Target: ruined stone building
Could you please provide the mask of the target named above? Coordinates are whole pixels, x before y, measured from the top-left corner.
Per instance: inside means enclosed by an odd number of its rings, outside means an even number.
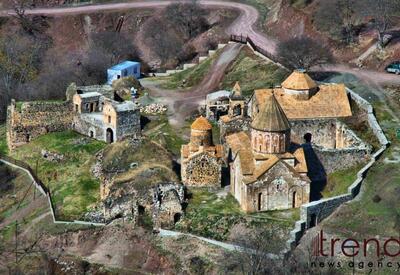
[[[206,118],[212,121],[217,121],[221,118],[226,117],[236,117],[234,118],[243,117],[246,115],[247,107],[246,100],[242,94],[240,86],[238,82],[236,83],[231,91],[222,90],[208,94],[206,100]]]
[[[284,112],[273,94],[265,98],[265,104],[262,112],[256,114],[252,119],[250,134],[242,131],[226,137],[227,145],[230,150],[230,166],[231,192],[238,201],[242,209],[247,212],[294,208],[309,202],[310,181],[307,175],[308,171],[303,148],[290,143],[290,124]]]
[[[188,186],[202,186],[221,187],[221,168],[223,153],[223,149],[222,145],[214,145],[212,135],[212,126],[206,118],[201,116],[195,120],[191,126],[191,135],[189,144],[181,146],[181,175],[183,183]]]
[[[70,104],[66,102],[25,102],[18,106],[13,99],[7,111],[7,142],[10,150],[27,143],[40,136],[50,132],[64,131],[70,128],[73,115],[72,114],[72,109]]]
[[[67,90],[67,100],[58,102],[25,102],[18,106],[14,99],[8,108],[7,121],[7,139],[9,148],[13,149],[18,146],[25,144],[37,137],[46,133],[73,130],[90,137],[110,143],[128,137],[136,137],[140,135],[140,116],[139,107],[131,101],[117,101],[113,99],[112,87],[106,86],[69,87]]]
[[[110,143],[120,140],[126,137],[138,137],[140,134],[140,116],[139,107],[135,105],[132,101],[127,101],[119,102],[106,97],[97,92],[90,92],[86,93],[76,93],[73,97],[74,114],[72,126],[72,129],[84,135]]]

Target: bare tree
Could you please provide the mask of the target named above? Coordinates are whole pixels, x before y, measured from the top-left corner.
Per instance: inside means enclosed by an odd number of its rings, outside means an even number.
[[[249,274],[253,275],[264,274],[283,274],[282,265],[282,260],[277,255],[280,249],[278,244],[282,241],[271,231],[264,231],[260,229],[254,231],[250,231],[238,235],[234,241],[238,248],[234,253],[228,252],[224,257],[224,270],[228,273],[239,270],[243,274]]]
[[[14,0],[12,7],[15,13],[15,17],[19,23],[23,31],[28,34],[36,36],[43,35],[45,31],[49,26],[48,22],[44,16],[34,16],[26,14],[26,11],[36,6],[36,0]]]
[[[346,44],[350,44],[354,42],[354,29],[357,19],[357,17],[354,8],[355,10],[355,1],[353,0],[339,0],[337,3],[337,9],[340,15],[341,23],[341,24],[343,28],[343,33],[345,40]]]
[[[385,47],[384,35],[391,26],[393,22],[393,16],[397,14],[400,10],[400,0],[368,0],[366,4],[367,15],[373,17],[373,25],[377,33],[378,42],[381,47]]]
[[[278,48],[278,56],[282,57],[289,68],[294,69],[304,69],[308,70],[312,67],[328,63],[334,61],[331,52],[326,47],[319,43],[317,41],[307,37],[296,37],[279,43]]]
[[[4,107],[10,100],[12,96],[16,97],[15,93],[18,91],[22,84],[34,79],[37,74],[40,63],[40,60],[43,54],[43,49],[39,42],[33,39],[17,35],[7,36],[0,39],[0,95],[2,106],[0,106],[4,111]],[[5,117],[0,117],[1,119]]]
[[[206,11],[198,5],[197,0],[193,0],[190,2],[174,3],[167,6],[165,13],[165,18],[174,26],[181,31],[184,36],[185,34],[185,39],[190,39],[194,37],[203,31],[208,27],[207,21],[205,18]]]
[[[137,59],[137,53],[133,43],[124,34],[110,31],[101,32],[92,34],[89,45],[89,51],[86,58],[82,62],[82,73],[85,75],[82,77],[84,84],[96,84],[105,82],[106,78],[106,71],[109,67],[126,59]]]

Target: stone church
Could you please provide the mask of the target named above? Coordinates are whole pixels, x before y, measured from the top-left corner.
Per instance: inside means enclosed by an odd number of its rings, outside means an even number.
[[[195,120],[191,126],[191,135],[189,144],[181,146],[181,175],[183,183],[188,186],[198,186],[221,187],[221,168],[223,153],[223,149],[222,145],[214,145],[212,137],[212,126],[206,118],[201,116]]]
[[[244,211],[249,212],[294,208],[309,202],[310,181],[307,175],[308,171],[303,148],[290,143],[290,124],[285,114],[272,93],[265,101],[262,112],[254,114],[249,134],[243,131],[226,136],[227,145],[230,150],[230,168],[231,192],[238,201]]]

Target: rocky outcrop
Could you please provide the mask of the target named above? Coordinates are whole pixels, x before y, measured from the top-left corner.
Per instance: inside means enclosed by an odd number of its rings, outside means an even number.
[[[121,218],[128,221],[137,222],[140,216],[144,216],[146,215],[152,218],[153,225],[156,227],[171,227],[180,219],[183,214],[183,205],[185,202],[185,192],[182,184],[172,182],[168,183],[160,183],[155,186],[148,188],[147,191],[132,189],[128,191],[122,188],[113,188],[110,193],[110,194],[104,201],[104,218],[106,222]]]

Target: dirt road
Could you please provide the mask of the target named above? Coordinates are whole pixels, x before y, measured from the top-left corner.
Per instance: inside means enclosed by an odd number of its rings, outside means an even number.
[[[168,106],[169,121],[171,125],[178,126],[182,126],[186,118],[191,115],[192,112],[197,109],[199,105],[204,105],[204,101],[207,94],[218,89],[218,86],[222,79],[228,66],[233,62],[243,46],[242,44],[233,43],[227,45],[213,62],[209,71],[201,82],[196,86],[188,90],[183,91],[181,90],[175,91],[160,89],[156,82],[146,79],[142,79],[141,84],[152,91],[152,95],[158,102]]]
[[[240,14],[237,18],[226,31],[228,34],[245,35],[249,36],[257,45],[262,45],[264,49],[272,53],[275,53],[276,44],[275,40],[258,31],[255,25],[259,17],[258,11],[253,7],[245,4],[234,2],[200,0],[198,3],[208,8],[226,8],[239,10]],[[134,9],[155,8],[155,9],[164,7],[174,2],[175,1],[136,1],[138,2],[117,3],[93,5],[74,7],[50,8],[39,8],[28,10],[24,13],[32,15],[44,15],[61,16],[73,14],[89,13],[105,11]],[[14,11],[8,10],[0,10],[0,16],[10,16],[15,14]]]

